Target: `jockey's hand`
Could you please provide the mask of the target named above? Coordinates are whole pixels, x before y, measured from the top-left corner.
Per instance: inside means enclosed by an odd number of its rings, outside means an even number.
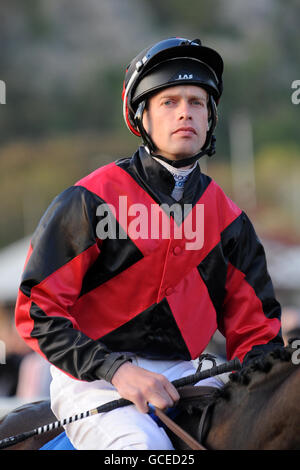
[[[163,410],[174,405],[178,401],[180,397],[176,389],[167,378],[160,374],[149,371],[135,365],[130,362],[126,362],[119,367],[113,376],[111,382],[122,397],[131,401],[135,404],[138,410],[143,413],[149,412],[148,403],[150,403],[156,407]]]

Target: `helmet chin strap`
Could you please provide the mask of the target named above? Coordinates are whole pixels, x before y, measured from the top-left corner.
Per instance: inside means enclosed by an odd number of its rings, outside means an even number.
[[[216,124],[217,118],[217,114],[216,105],[214,99],[210,94],[209,98],[209,102],[211,110],[211,123],[208,131],[206,136],[206,140],[200,152],[190,157],[179,160],[171,160],[167,158],[156,153],[157,148],[149,135],[146,131],[142,123],[142,119],[146,104],[146,101],[144,100],[140,103],[135,114],[135,122],[138,129],[140,133],[145,146],[148,150],[151,155],[164,161],[176,168],[183,167],[192,164],[200,158],[205,155],[212,156],[215,152],[216,143],[216,139],[213,134]]]

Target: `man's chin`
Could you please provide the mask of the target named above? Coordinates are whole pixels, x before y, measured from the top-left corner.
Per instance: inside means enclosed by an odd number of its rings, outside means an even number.
[[[202,149],[195,150],[195,148],[189,148],[191,149],[184,148],[182,149],[177,149],[172,152],[168,151],[169,152],[162,150],[158,150],[156,153],[163,156],[168,159],[176,161],[179,161],[190,158],[198,154],[201,150]]]

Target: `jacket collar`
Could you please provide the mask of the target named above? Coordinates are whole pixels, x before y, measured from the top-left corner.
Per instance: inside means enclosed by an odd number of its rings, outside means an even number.
[[[159,189],[161,191],[166,194],[171,195],[175,185],[174,177],[172,175],[166,168],[154,159],[152,157],[147,151],[143,145],[138,149],[136,161],[137,168],[143,180],[149,184],[153,188]]]
[[[176,202],[171,196],[171,194],[174,188],[175,184],[174,178],[170,171],[152,157],[147,151],[144,146],[141,146],[134,156],[135,164],[137,170],[142,180],[153,189],[159,193],[162,193],[169,197]],[[199,185],[201,185],[201,173],[199,163],[190,174],[185,184],[184,189],[183,197],[178,203],[194,203],[194,198],[199,192]]]

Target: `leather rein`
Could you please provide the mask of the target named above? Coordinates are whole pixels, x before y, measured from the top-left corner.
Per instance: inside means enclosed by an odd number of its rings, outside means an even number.
[[[203,443],[209,429],[209,423],[214,404],[212,403],[204,407],[201,416],[199,423],[198,431],[199,441],[195,440],[191,435],[184,430],[171,419],[167,416],[165,412],[160,409],[153,407],[153,412],[161,421],[167,427],[193,450],[207,450]],[[216,366],[215,356],[208,354],[202,354],[199,358],[199,364],[196,373],[200,373],[204,360],[208,360],[212,362],[213,366]],[[199,386],[198,389],[200,393],[194,393],[192,397],[201,397],[207,388]],[[186,389],[183,387],[177,391],[181,392],[180,393],[181,397],[186,397]],[[196,391],[197,387],[193,387],[194,391]]]
[[[154,407],[154,412],[159,419],[175,434],[188,445],[189,448],[193,450],[207,450],[204,446],[197,441],[189,434],[180,427],[161,410],[157,408]]]
[[[208,431],[208,426],[207,421],[209,417],[209,414],[212,410],[214,404],[211,404],[206,406],[203,410],[200,420],[198,429],[199,441],[195,440],[191,435],[184,430],[171,419],[167,416],[165,412],[158,408],[153,407],[153,411],[157,417],[161,420],[164,425],[168,427],[171,431],[187,444],[190,449],[195,450],[207,450],[207,448],[203,446],[203,442]]]

